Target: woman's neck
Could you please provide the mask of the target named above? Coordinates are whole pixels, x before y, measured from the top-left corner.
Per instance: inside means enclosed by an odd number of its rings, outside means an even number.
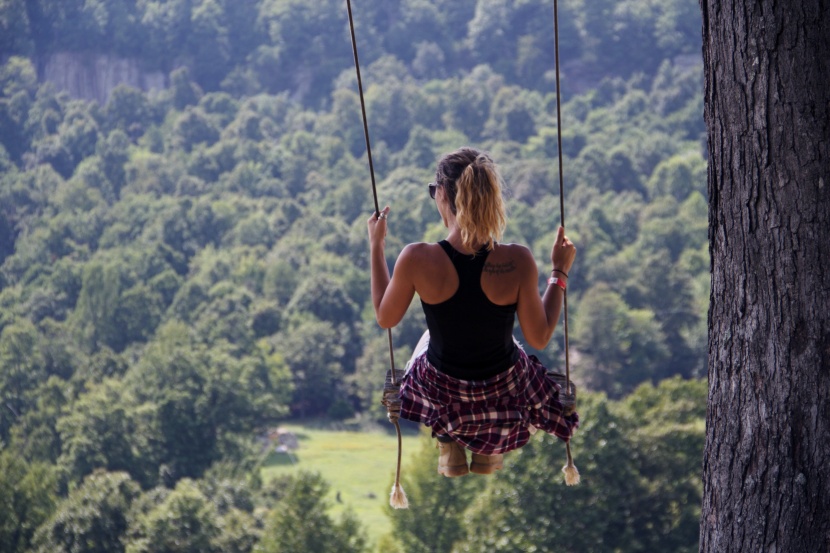
[[[469,254],[471,255],[479,251],[483,245],[478,245],[475,249],[471,249],[464,246],[462,241],[461,232],[457,225],[453,224],[450,228],[446,240],[455,250],[465,254]]]

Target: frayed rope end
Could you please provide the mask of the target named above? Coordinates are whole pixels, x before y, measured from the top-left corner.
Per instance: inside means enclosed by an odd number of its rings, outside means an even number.
[[[390,496],[390,506],[396,509],[408,509],[409,506],[407,497],[401,485],[397,483],[393,485],[392,490]]]
[[[573,461],[569,442],[566,443],[567,464],[561,469],[565,476],[565,482],[567,486],[572,486],[580,483],[580,475]]]
[[[580,483],[580,475],[578,470],[575,465],[571,461],[561,469],[565,476],[565,481],[566,485],[571,486],[576,485]]]

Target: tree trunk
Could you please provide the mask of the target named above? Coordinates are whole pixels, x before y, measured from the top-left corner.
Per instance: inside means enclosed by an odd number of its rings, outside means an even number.
[[[772,0],[702,0],[705,77],[705,112],[709,142],[710,245],[712,276],[709,317],[709,387],[700,550],[704,552],[820,553],[830,551],[830,4],[827,0],[776,1]]]

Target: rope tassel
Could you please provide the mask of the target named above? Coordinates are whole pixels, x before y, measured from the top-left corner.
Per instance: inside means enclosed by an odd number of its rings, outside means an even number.
[[[580,475],[578,470],[574,464],[570,448],[570,443],[566,443],[567,462],[565,466],[563,466],[562,471],[565,476],[565,481],[566,485],[571,486],[576,485],[580,483]]]
[[[392,489],[390,496],[390,506],[396,509],[408,509],[409,505],[408,503],[408,499],[403,489],[400,484],[396,480],[396,482]]]

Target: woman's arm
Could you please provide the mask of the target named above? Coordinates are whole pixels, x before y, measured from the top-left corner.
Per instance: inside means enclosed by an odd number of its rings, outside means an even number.
[[[367,222],[369,229],[371,276],[371,294],[377,321],[382,328],[391,328],[398,324],[405,314],[414,296],[415,290],[412,278],[413,253],[411,245],[404,248],[396,261],[395,270],[391,278],[389,272],[384,253],[386,230],[386,218],[390,210],[388,206],[381,212],[380,218],[374,213]]]
[[[564,298],[564,290],[556,284],[549,284],[540,299],[538,291],[538,272],[530,250],[524,250],[525,254],[522,266],[517,313],[523,334],[529,345],[539,350],[546,347],[557,325]],[[551,254],[554,272],[553,276],[567,282],[567,278],[576,254],[576,248],[564,234],[564,229],[560,227]]]

